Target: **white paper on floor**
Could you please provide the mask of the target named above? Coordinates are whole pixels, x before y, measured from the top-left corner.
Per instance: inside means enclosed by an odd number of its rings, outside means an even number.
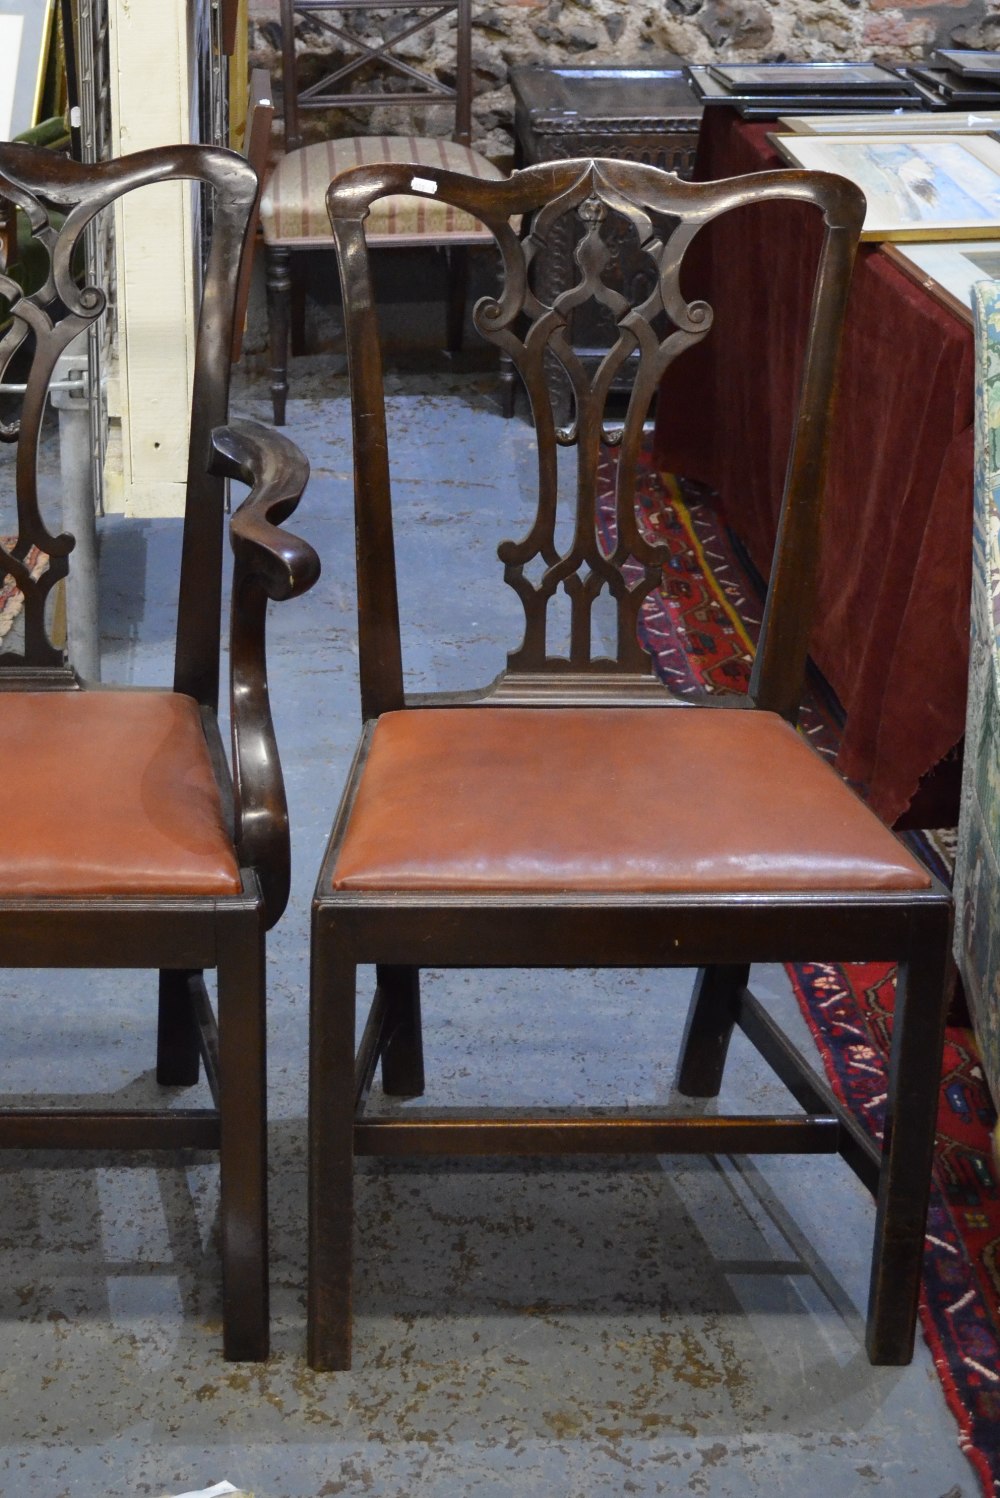
[[[228,1481],[224,1480],[210,1487],[186,1492],[182,1494],[174,1495],[174,1498],[225,1498],[225,1495],[236,1495],[236,1498],[252,1498],[252,1495],[243,1493]]]

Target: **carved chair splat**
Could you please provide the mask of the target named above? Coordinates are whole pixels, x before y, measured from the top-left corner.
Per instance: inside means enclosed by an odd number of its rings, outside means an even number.
[[[839,1153],[878,1197],[866,1343],[873,1362],[904,1363],[912,1354],[943,1026],[950,897],[795,731],[819,557],[819,522],[839,340],[864,201],[853,185],[830,175],[774,171],[739,180],[693,185],[636,163],[580,160],[534,166],[493,185],[443,171],[429,174],[428,192],[473,214],[493,232],[503,266],[502,292],[476,305],[475,326],[514,362],[529,394],[538,446],[538,510],[523,536],[499,546],[505,578],[524,604],[525,633],[497,681],[476,695],[427,697],[405,693],[394,556],[388,442],[375,305],[363,230],[366,212],[411,175],[407,166],[359,167],[332,182],[328,198],[342,281],[352,390],[363,734],[320,873],[313,906],[311,1011],[309,1362],[324,1370],[350,1366],[352,1189],[354,1155],[718,1151]],[[791,199],[811,205],[825,221],[774,563],[758,650],[746,696],[675,702],[657,682],[635,635],[643,600],[658,580],[662,552],[636,512],[635,475],[644,417],[664,368],[715,329],[710,307],[681,295],[683,256],[700,228],[729,210]],[[529,967],[698,967],[679,1065],[679,1090],[700,1097],[718,1093],[731,1030],[738,1024],[791,1091],[802,1111],[763,1117],[678,1116],[655,1110],[576,1113],[365,1112],[378,1063],[385,1093],[421,1093],[420,967]],[[901,964],[884,1148],[868,1139],[748,989],[752,962],[882,959]],[[532,285],[532,265],[552,225],[566,212],[582,219],[577,283],[543,305]],[[655,271],[655,289],[634,306],[602,283],[609,219],[637,238]],[[569,312],[588,297],[613,309],[619,337],[591,377],[571,347]],[[557,544],[558,448],[575,451],[578,464],[570,542]],[[616,366],[636,350],[639,369],[623,422],[610,428],[604,406]],[[607,588],[618,614],[615,651],[602,654],[592,639],[593,602]],[[597,515],[596,466],[609,447],[619,449],[612,523]],[[359,1051],[355,1052],[356,970],[374,963],[378,986]],[[556,357],[574,394],[571,423],[558,426],[543,364]],[[570,598],[570,645],[563,654],[549,640],[549,606],[560,588]],[[650,765],[685,795],[649,797]],[[510,224],[521,215],[534,225],[523,244]]]
[[[17,539],[0,563],[24,594],[24,649],[0,653],[0,700],[8,742],[0,871],[0,959],[5,967],[148,967],[159,970],[157,1081],[170,1087],[191,1085],[203,1062],[214,1105],[206,1108],[116,1110],[112,1107],[0,1107],[0,1146],[7,1148],[215,1150],[220,1156],[224,1352],[230,1359],[262,1359],[268,1350],[264,936],[285,907],[289,874],[288,818],[267,693],[264,641],[267,601],[302,594],[319,574],[312,549],[277,526],[297,505],[308,471],[301,453],[281,435],[247,422],[227,423],[236,277],[258,179],[235,153],[198,146],[164,147],[89,167],[21,146],[0,145],[0,197],[22,208],[50,260],[45,284],[29,296],[0,274],[12,319],[0,343],[0,377],[15,359],[31,358],[19,417],[0,428],[1,440],[16,443]],[[81,238],[94,218],[132,190],[176,180],[206,185],[214,194],[213,233],[197,334],[173,690],[86,686],[69,667],[48,625],[50,591],[71,566],[74,542],[39,508],[38,450],[48,385],[60,351],[107,310],[105,293],[79,281]],[[251,486],[230,524],[233,555],[231,666],[232,775],[217,723],[226,479]],[[48,554],[48,566],[35,578],[24,563],[32,545]],[[218,1023],[202,975],[213,967],[217,973]]]

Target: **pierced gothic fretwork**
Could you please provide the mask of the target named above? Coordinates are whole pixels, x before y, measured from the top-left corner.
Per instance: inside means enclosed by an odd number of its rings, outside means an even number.
[[[51,530],[40,509],[38,494],[38,450],[49,387],[57,361],[70,343],[104,313],[107,303],[104,292],[96,286],[80,285],[76,271],[81,261],[83,232],[99,210],[77,206],[61,221],[69,204],[53,204],[9,180],[0,178],[0,194],[26,215],[35,241],[44,249],[49,263],[43,285],[28,295],[4,269],[0,276],[0,293],[9,303],[10,323],[0,342],[0,382],[15,384],[11,366],[31,356],[18,419],[0,422],[0,441],[17,444],[15,473],[18,534],[9,551],[0,545],[0,573],[10,577],[23,597],[24,654],[9,651],[0,656],[0,668],[63,666],[63,649],[53,644],[46,629],[46,602],[52,588],[67,575],[74,537]],[[48,555],[48,565],[39,572],[30,562],[33,547]]]
[[[498,235],[507,273],[500,298],[482,301],[475,311],[478,330],[513,360],[528,393],[537,436],[539,501],[534,523],[522,539],[505,541],[498,550],[506,581],[520,597],[525,613],[525,639],[508,657],[509,670],[650,672],[652,662],[637,638],[643,601],[658,584],[668,549],[652,539],[637,517],[635,483],[643,423],[664,370],[681,352],[704,339],[712,324],[712,312],[705,302],[686,302],[678,289],[680,265],[695,228],[664,219],[655,223],[648,210],[628,198],[591,162],[574,184],[537,214],[522,248],[512,235]],[[532,270],[564,217],[576,216],[583,230],[573,255],[578,273],[576,282],[545,304],[533,287]],[[591,376],[572,342],[572,312],[586,303],[598,304],[612,320],[618,335]],[[608,283],[606,275],[612,259],[608,230],[636,234],[650,276],[635,277],[642,300],[634,302]],[[571,546],[560,552],[556,539],[559,493],[558,446],[577,449],[575,511]],[[614,513],[605,529],[611,541],[602,542],[597,493],[600,447],[618,447]],[[595,601],[607,588],[618,612],[615,658],[595,654],[593,615]],[[570,599],[570,646],[568,656],[553,655],[547,635],[549,604],[560,587]],[[558,426],[544,366],[546,357],[557,359],[572,390],[573,416],[570,426]],[[627,360],[636,368],[623,423],[612,429],[605,418],[609,394]],[[527,571],[539,557],[545,569],[535,582]]]
[[[0,441],[16,444],[15,479],[17,535],[12,545],[0,547],[0,578],[10,577],[23,598],[23,650],[0,651],[0,690],[19,685],[27,674],[39,685],[70,686],[77,680],[47,626],[51,591],[69,572],[74,536],[58,530],[39,502],[39,447],[47,400],[58,360],[74,339],[97,323],[109,308],[104,290],[87,282],[85,240],[99,216],[130,190],[175,179],[201,182],[219,196],[201,321],[207,325],[224,313],[231,300],[256,179],[244,161],[227,151],[183,145],[134,155],[88,167],[25,145],[0,146],[0,195],[27,220],[42,269],[27,291],[0,265],[0,293],[9,308],[0,343],[0,383],[23,390],[15,419],[0,421]],[[209,475],[211,431],[225,419],[228,404],[229,350],[210,345],[207,337],[199,340],[199,360],[193,398],[189,482],[212,493],[187,526],[185,546],[221,547],[221,524],[218,539],[212,539],[213,504],[221,508],[221,481]],[[34,565],[33,547],[49,557],[41,573]],[[190,541],[187,533],[202,527],[206,534]],[[214,618],[214,600],[206,608],[206,618]]]

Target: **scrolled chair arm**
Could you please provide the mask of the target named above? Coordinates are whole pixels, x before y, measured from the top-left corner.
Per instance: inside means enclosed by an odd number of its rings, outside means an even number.
[[[249,421],[237,421],[212,432],[212,473],[249,484],[252,490],[230,519],[230,536],[234,559],[231,618],[230,688],[236,846],[243,866],[254,868],[260,880],[269,928],[278,920],[287,902],[290,878],[290,843],[287,805],[268,693],[265,640],[267,600],[283,600],[304,594],[320,576],[320,560],[310,545],[279,526],[296,508],[309,476],[308,462],[296,446],[278,432]]]

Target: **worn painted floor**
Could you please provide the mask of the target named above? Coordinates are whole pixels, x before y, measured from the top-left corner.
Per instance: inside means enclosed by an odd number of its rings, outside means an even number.
[[[264,1368],[220,1361],[215,1166],[6,1155],[0,1164],[0,1493],[19,1498],[155,1498],[226,1478],[261,1498],[544,1495],[549,1498],[692,1494],[712,1498],[770,1494],[971,1498],[976,1489],[922,1341],[908,1370],[869,1368],[862,1335],[873,1205],[844,1167],[831,1160],[667,1159],[645,1162],[361,1166],[355,1371],[314,1376],[304,1364],[306,964],[308,899],[357,723],[348,443],[343,381],[317,360],[295,372],[288,429],[311,457],[314,480],[293,524],[322,551],[325,573],[313,594],[272,613],[272,687],[293,816],[295,884],[291,908],[270,940],[270,1049],[274,1355]],[[495,414],[489,375],[432,383],[400,378],[392,404],[401,439],[395,469],[404,614],[422,606],[427,623],[406,628],[407,663],[416,684],[470,685],[499,671],[518,610],[493,561],[496,541],[517,531],[531,477],[529,429]],[[690,974],[495,974],[434,976],[425,983],[430,1100],[652,1102],[668,1097]],[[152,1096],[155,983],[150,975],[0,973],[4,1090]],[[178,535],[174,522],[103,522],[102,573],[105,680],[167,682]],[[784,1106],[787,1101],[737,1039],[722,1105]],[[765,970],[757,985],[810,1047],[781,971]],[[260,387],[243,393],[243,409],[266,414]],[[453,563],[454,589],[439,588],[435,567]]]

